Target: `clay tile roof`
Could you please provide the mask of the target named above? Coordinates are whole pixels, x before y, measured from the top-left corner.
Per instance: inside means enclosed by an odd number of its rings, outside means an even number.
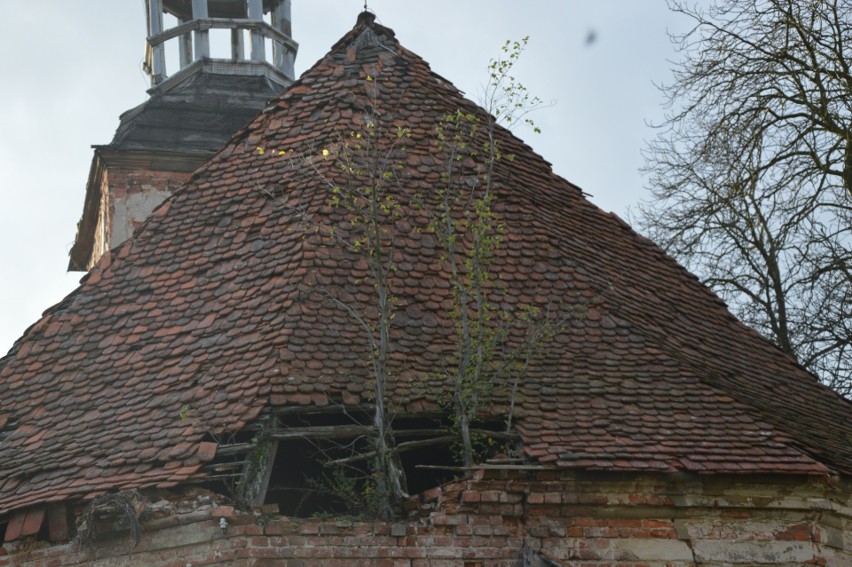
[[[458,109],[479,112],[456,88],[396,41],[393,32],[364,17],[331,51],[193,175],[187,185],[159,208],[135,236],[103,258],[77,289],[26,332],[0,364],[0,514],[38,503],[87,498],[117,487],[172,486],[192,476],[214,453],[205,434],[242,428],[270,406],[327,404],[331,398],[355,405],[368,399],[365,338],[346,312],[306,287],[369,302],[373,289],[359,257],[304,227],[345,225],[345,215],[329,203],[338,163],[321,155],[375,115],[412,129],[407,145],[403,204],[414,193],[428,193],[442,177],[435,141],[436,120]],[[521,141],[502,131],[504,152],[517,157],[499,163],[495,175],[496,213],[507,234],[493,261],[500,273],[500,305],[507,310],[529,306],[575,313],[533,362],[517,391],[515,421],[528,457],[553,466],[622,471],[687,471],[710,473],[852,474],[850,405],[741,323],[694,277],[614,215],[602,212]],[[446,268],[421,211],[412,206],[396,238],[393,398],[400,409],[433,408],[447,386],[435,373],[453,349]],[[198,419],[181,419],[184,406]]]

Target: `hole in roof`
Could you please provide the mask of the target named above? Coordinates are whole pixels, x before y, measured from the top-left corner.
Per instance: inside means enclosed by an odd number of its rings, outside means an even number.
[[[364,433],[346,438],[328,439],[313,439],[299,438],[279,441],[265,500],[266,504],[277,504],[281,514],[302,517],[330,514],[370,515],[372,487],[371,477],[373,461],[368,456],[371,450],[368,437]],[[450,481],[460,475],[459,465],[461,451],[448,419],[437,416],[396,418],[392,424],[400,461],[406,477],[408,494],[415,495]],[[372,414],[364,411],[358,413],[351,412],[281,418],[281,428],[308,429],[313,426],[368,426],[372,420]],[[475,440],[478,461],[483,462],[501,450],[502,444],[495,442],[495,438],[505,427],[504,422],[476,423],[477,434]]]
[[[279,413],[276,429],[278,440],[269,472],[269,481],[263,499],[263,504],[276,504],[281,515],[300,517],[331,515],[372,516],[375,512],[371,449],[368,436],[373,416],[369,409],[338,406],[331,410],[312,407],[290,408]],[[459,468],[461,453],[457,436],[452,433],[451,421],[445,416],[436,414],[394,418],[393,427],[400,463],[405,473],[408,493],[413,496],[462,476],[464,471]],[[267,451],[269,446],[259,442],[264,430],[258,423],[226,438],[209,436],[218,446],[216,457],[201,469],[206,475],[193,483],[238,502],[239,489],[247,471],[257,460],[258,450]],[[486,462],[511,450],[507,448],[504,421],[494,420],[474,423],[474,446],[477,462]]]

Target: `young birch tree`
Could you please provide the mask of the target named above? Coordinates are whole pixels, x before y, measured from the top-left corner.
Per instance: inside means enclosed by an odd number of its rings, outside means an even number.
[[[371,498],[377,507],[377,515],[384,520],[392,518],[403,500],[408,497],[405,476],[399,458],[392,426],[392,417],[388,404],[388,389],[392,378],[389,365],[392,348],[391,331],[395,299],[392,292],[392,279],[396,268],[394,262],[394,239],[402,211],[399,201],[399,174],[404,155],[403,146],[410,133],[404,128],[392,126],[384,122],[377,104],[373,104],[363,127],[341,140],[333,152],[323,151],[326,157],[333,158],[342,182],[332,184],[330,204],[346,212],[345,227],[327,227],[326,235],[363,259],[375,292],[374,305],[357,305],[332,294],[327,295],[332,301],[345,309],[362,327],[369,345],[369,366],[372,372],[374,406],[371,445],[374,463],[373,487],[374,493]],[[370,91],[377,97],[378,86],[370,84]],[[371,83],[376,79],[368,75],[365,80]],[[375,316],[370,316],[371,307],[375,308]]]
[[[494,172],[499,161],[514,159],[502,153],[500,136],[509,135],[505,128],[521,122],[539,131],[526,115],[542,103],[528,93],[526,88],[513,77],[512,71],[528,41],[526,37],[522,41],[507,41],[502,48],[503,55],[489,63],[489,79],[484,89],[482,104],[487,113],[459,110],[444,117],[437,126],[437,143],[445,164],[441,185],[436,192],[437,198],[430,213],[430,227],[444,251],[443,256],[449,267],[453,294],[456,343],[455,363],[451,370],[453,389],[453,415],[460,439],[463,465],[470,468],[476,461],[472,425],[485,398],[511,371],[526,367],[535,348],[531,342],[513,350],[505,348],[510,325],[519,321],[532,322],[536,317],[532,310],[514,321],[509,321],[514,314],[501,314],[489,296],[494,290],[493,259],[503,240],[503,228],[495,216]],[[528,332],[527,336],[538,344],[545,333]]]

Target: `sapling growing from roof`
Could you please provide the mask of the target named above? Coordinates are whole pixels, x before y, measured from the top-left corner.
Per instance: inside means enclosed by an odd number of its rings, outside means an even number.
[[[369,442],[374,470],[366,487],[376,515],[386,520],[397,514],[404,499],[408,497],[405,476],[396,447],[388,396],[390,380],[391,330],[396,299],[392,291],[394,274],[397,270],[394,260],[397,227],[404,213],[399,200],[403,193],[400,176],[410,131],[404,126],[387,122],[382,109],[388,106],[378,103],[381,90],[378,78],[368,74],[361,78],[361,100],[366,110],[353,124],[352,129],[333,143],[319,152],[322,161],[333,161],[332,173],[322,173],[330,189],[329,205],[345,213],[341,223],[316,227],[320,234],[330,242],[347,250],[362,261],[374,292],[373,297],[365,306],[329,289],[314,289],[329,301],[344,310],[361,328],[368,344],[368,361],[373,389],[373,431]]]
[[[494,175],[497,164],[502,160],[512,161],[515,156],[503,154],[502,142],[515,124],[524,124],[537,133],[541,131],[527,115],[543,104],[540,99],[529,94],[527,88],[515,78],[512,72],[528,41],[526,37],[519,41],[507,41],[502,47],[502,55],[490,62],[488,79],[480,101],[485,112],[475,108],[458,110],[443,117],[437,125],[435,142],[444,162],[441,185],[436,189],[436,199],[426,207],[431,220],[429,226],[443,249],[443,257],[449,266],[454,305],[455,337],[454,365],[448,368],[453,385],[452,402],[454,423],[460,436],[462,465],[472,467],[477,459],[472,425],[486,396],[513,374],[507,421],[507,434],[511,425],[518,380],[545,339],[552,334],[553,321],[531,306],[522,314],[503,312],[489,296],[498,285],[493,268],[494,256],[504,241],[504,228],[495,215]],[[507,340],[511,327],[520,324],[527,326],[525,340],[516,348],[507,348]]]

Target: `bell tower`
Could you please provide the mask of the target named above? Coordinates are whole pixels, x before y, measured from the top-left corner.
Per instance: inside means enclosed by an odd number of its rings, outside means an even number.
[[[294,80],[294,63],[298,46],[291,38],[291,0],[145,0],[147,31],[144,67],[150,78],[149,100],[122,114],[114,138],[109,144],[96,146],[87,184],[83,212],[70,255],[68,271],[87,271],[109,250],[127,239],[155,208],[185,181],[195,169],[220,149],[237,130],[251,119]]]

